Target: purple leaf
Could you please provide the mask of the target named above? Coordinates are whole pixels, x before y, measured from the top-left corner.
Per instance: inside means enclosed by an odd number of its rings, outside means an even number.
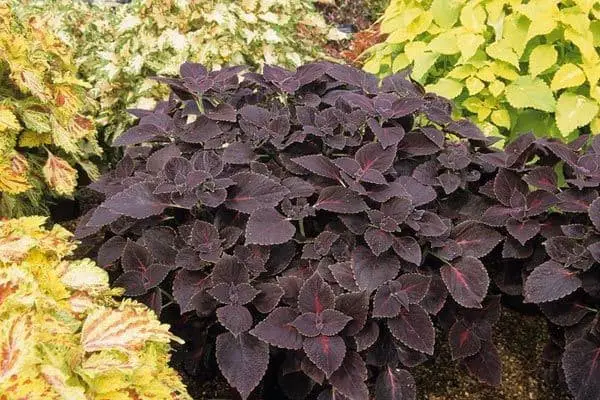
[[[375,395],[377,400],[416,400],[416,384],[412,375],[407,370],[394,368],[388,365],[379,374],[375,386]]]
[[[447,298],[448,292],[444,282],[439,276],[435,275],[431,277],[429,285],[429,289],[424,298],[419,303],[427,312],[433,315],[437,315],[445,304]]]
[[[360,290],[356,282],[353,271],[351,262],[344,262],[340,263],[333,264],[328,267],[336,281],[340,286],[347,290],[351,292],[357,292]]]
[[[252,244],[269,245],[285,243],[293,237],[296,230],[295,226],[280,214],[279,212],[272,208],[263,208],[252,212],[246,226],[246,243]]]
[[[489,342],[484,342],[482,345],[481,350],[475,355],[465,358],[464,362],[469,372],[482,382],[486,383],[493,386],[500,386],[501,382],[501,376],[502,370],[500,358],[494,345]]]
[[[389,233],[379,229],[373,228],[368,228],[364,234],[364,238],[374,255],[378,256],[388,250],[392,246],[393,242],[393,236]]]
[[[402,283],[395,281],[391,281],[386,283],[378,288],[373,299],[373,309],[372,313],[373,317],[381,317],[392,318],[397,316],[401,312],[402,308],[408,309],[409,305],[408,293],[402,288]]]
[[[355,342],[357,347],[357,351],[362,351],[367,349],[373,345],[377,340],[379,336],[379,325],[373,319],[367,323],[363,329],[354,336]]]
[[[98,265],[102,267],[106,267],[112,264],[121,257],[123,250],[126,245],[127,241],[123,237],[119,236],[114,236],[104,243],[103,244],[98,251],[97,261]]]
[[[256,210],[270,206],[276,206],[289,193],[288,189],[263,175],[250,172],[241,172],[231,177],[236,184],[229,191],[227,200],[225,204],[228,208],[246,213],[251,213]]]
[[[253,300],[252,303],[256,308],[260,312],[266,314],[270,313],[278,304],[284,293],[282,288],[278,285],[274,283],[260,283],[255,285],[259,292]]]
[[[441,276],[449,292],[456,302],[465,307],[470,308],[481,308],[481,302],[486,295],[489,284],[489,278],[486,270],[480,260],[470,256],[457,259],[451,264],[445,265],[440,268]]]
[[[506,228],[509,234],[519,241],[520,244],[524,246],[526,242],[534,237],[539,233],[540,229],[540,225],[537,220],[529,219],[523,221],[519,221],[515,219],[511,218],[507,221]]]
[[[101,204],[105,208],[120,215],[141,219],[162,213],[168,205],[152,193],[152,189],[150,185],[146,183],[138,183],[114,195]]]
[[[232,304],[226,305],[217,309],[216,314],[220,323],[236,337],[241,333],[249,330],[252,326],[253,319],[247,308],[241,305]]]
[[[580,338],[573,341],[566,346],[562,359],[562,365],[568,387],[575,400],[590,400],[600,398],[600,363],[597,362],[600,355],[600,345],[593,341],[584,338]]]
[[[600,198],[596,198],[590,205],[588,210],[588,214],[591,221],[596,229],[596,230],[600,231]]]
[[[417,241],[413,237],[407,236],[402,237],[394,237],[392,245],[393,249],[399,257],[413,264],[420,265],[422,260],[422,254],[421,249]]]
[[[395,338],[407,346],[412,349],[426,354],[433,355],[435,339],[435,332],[432,321],[426,312],[418,305],[410,305],[408,309],[403,309],[398,316],[387,321],[388,327]]]
[[[369,391],[365,382],[368,376],[366,366],[362,358],[358,353],[350,351],[351,352],[347,352],[341,366],[330,376],[329,381],[335,390],[338,391],[349,398],[355,400],[369,400]]]
[[[360,290],[364,290],[372,292],[385,282],[395,278],[400,268],[400,263],[398,259],[392,255],[386,254],[376,257],[371,251],[364,247],[358,245],[352,253],[352,268],[356,282]]]
[[[468,221],[460,224],[455,227],[452,232],[452,237],[459,246],[461,247],[463,256],[469,256],[479,258],[486,255],[495,248],[498,243],[504,238],[496,231],[484,225],[484,224],[472,221]]]
[[[247,270],[236,258],[225,254],[215,265],[212,271],[211,276],[212,284],[215,286],[222,283],[227,284],[235,284],[247,283],[249,280],[249,275]]]
[[[584,316],[591,312],[590,308],[582,301],[576,298],[574,299],[562,299],[558,301],[543,303],[539,305],[541,310],[548,319],[553,323],[559,326],[572,326],[580,322]]]
[[[511,206],[510,200],[514,190],[523,193],[527,192],[526,184],[522,181],[516,173],[505,169],[499,169],[494,180],[494,191],[497,198],[504,206]]]
[[[305,338],[303,344],[303,349],[310,360],[320,369],[324,372],[328,379],[341,365],[346,353],[346,346],[343,339],[339,336],[329,336],[321,335],[316,337]]]
[[[465,321],[459,318],[452,326],[449,332],[448,339],[453,360],[460,359],[474,355],[480,351],[481,347],[481,341],[475,332],[472,325],[468,325]]]
[[[367,320],[369,309],[369,297],[366,292],[359,292],[355,293],[344,293],[336,297],[335,302],[335,309],[340,311],[346,315],[353,319],[344,327],[344,334],[347,336],[354,336],[363,328]]]
[[[314,155],[301,156],[303,157],[292,158],[291,161],[310,171],[311,172],[321,176],[335,180],[339,180],[340,176],[338,167],[332,163],[329,159],[324,156],[320,154],[312,154]]]
[[[286,307],[280,307],[274,309],[267,317],[253,328],[250,333],[263,341],[277,347],[289,349],[300,349],[302,346],[303,338],[295,328],[291,324],[299,314],[294,308]]]
[[[298,306],[301,312],[306,313],[312,312],[318,314],[327,309],[333,309],[335,302],[335,297],[331,288],[318,273],[314,273],[310,278],[306,280],[299,293],[298,300]]]
[[[133,270],[131,271],[126,271],[122,274],[114,281],[113,286],[116,287],[120,287],[125,289],[125,295],[130,296],[139,296],[145,294],[147,291],[144,284],[144,275],[138,271]]]
[[[339,186],[330,186],[321,190],[320,194],[314,206],[314,208],[344,214],[355,214],[367,209],[368,207],[364,201],[359,195],[347,188]]]
[[[269,360],[269,347],[267,343],[261,341],[247,333],[243,333],[237,337],[230,333],[223,333],[216,338],[216,357],[220,369],[230,385],[235,388],[241,395],[242,399],[246,400],[250,394],[259,383],[266,372]]]
[[[578,289],[583,284],[577,276],[575,272],[570,271],[555,261],[547,261],[534,269],[525,282],[524,288],[525,302],[538,303],[550,302],[564,297]]]
[[[550,167],[543,166],[541,167],[537,167],[532,170],[525,175],[523,179],[526,183],[537,188],[553,193],[557,191],[558,186],[556,172]]]
[[[383,173],[387,171],[392,165],[396,156],[396,146],[391,146],[385,149],[378,143],[368,143],[360,148],[355,155],[355,160],[359,163],[360,167],[358,174],[360,176],[371,170],[376,170]]]
[[[173,295],[181,310],[181,313],[192,311],[195,307],[195,301],[201,295],[207,284],[208,278],[204,273],[192,271],[180,270],[175,276],[172,288]]]

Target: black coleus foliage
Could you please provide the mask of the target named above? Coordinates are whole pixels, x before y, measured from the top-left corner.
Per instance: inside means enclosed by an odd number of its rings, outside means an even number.
[[[598,342],[590,334],[591,298],[598,295],[599,282],[594,270],[600,247],[596,245],[600,203],[589,207],[597,195],[596,152],[580,153],[578,144],[564,145],[524,135],[501,152],[489,147],[491,143],[469,120],[452,120],[450,102],[423,90],[400,73],[382,80],[349,66],[317,61],[292,71],[266,65],[263,74],[245,73],[238,67],[209,72],[199,64],[185,63],[181,68],[181,78],[159,78],[173,88],[171,97],[151,111],[133,110],[141,121],[115,141],[127,149],[118,166],[90,186],[106,198],[83,217],[76,233],[81,238],[100,233],[106,239],[98,251],[98,263],[121,272],[114,284],[125,288],[127,296],[139,296],[161,314],[163,296],[172,297],[183,315],[218,321],[222,328],[215,340],[216,356],[221,372],[245,400],[262,380],[272,355],[284,360],[277,374],[281,389],[293,400],[317,395],[319,399],[415,399],[415,382],[408,370],[434,355],[436,336],[449,341],[452,356],[482,381],[497,386],[501,380],[500,360],[492,341],[492,327],[500,315],[500,297],[488,294],[488,289],[521,295],[525,286],[525,300],[542,304],[542,310],[558,325],[587,326],[572,333],[563,364],[571,390],[598,390],[589,376],[598,377],[593,350]],[[566,181],[560,189],[554,165],[564,165]],[[563,213],[579,213],[580,219],[572,223]]]

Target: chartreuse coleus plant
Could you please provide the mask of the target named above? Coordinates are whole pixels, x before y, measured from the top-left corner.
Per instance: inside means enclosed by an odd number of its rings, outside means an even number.
[[[183,400],[190,399],[178,375],[168,366],[170,341],[182,341],[170,333],[168,325],[161,324],[154,313],[144,305],[128,299],[118,303],[113,297],[122,293],[121,289],[110,289],[108,273],[89,259],[67,261],[75,247],[69,232],[57,225],[49,229],[44,229],[45,217],[34,216],[0,221],[0,399],[17,399],[122,400],[129,399]]]
[[[129,4],[117,6],[60,0],[19,1],[27,12],[53,19],[55,28],[62,36],[69,37],[74,44],[81,74],[93,87],[93,95],[101,103],[98,121],[103,128],[105,140],[110,141],[131,126],[133,119],[126,109],[136,107],[153,108],[156,101],[164,99],[168,93],[168,88],[146,78],[156,75],[176,75],[180,64],[187,60],[203,63],[212,69],[232,64],[258,66],[265,62],[287,66],[297,66],[308,60],[323,57],[322,47],[329,33],[336,34],[336,30],[328,27],[322,16],[314,9],[312,0],[243,0],[208,1],[200,0],[134,0]]]
[[[388,35],[384,42],[373,47],[365,60],[365,69],[383,76],[410,67],[412,78],[424,85],[426,89],[456,101],[459,114],[472,118],[486,133],[503,135],[513,141],[519,134],[532,131],[538,136],[573,139],[580,133],[600,133],[599,100],[600,58],[598,52],[600,33],[600,7],[596,2],[549,0],[515,1],[495,0],[471,1],[437,0],[418,1],[408,0],[393,0],[381,19],[381,32]]]
[[[46,208],[44,200],[50,197],[44,193],[54,196],[72,196],[77,183],[77,171],[74,167],[79,166],[92,177],[98,174],[96,168],[89,158],[101,152],[96,142],[94,124],[86,113],[93,103],[86,94],[89,85],[77,78],[77,71],[72,50],[48,29],[44,21],[34,16],[21,19],[7,2],[0,4],[0,214],[4,216],[18,215],[35,212],[44,212]]]
[[[90,186],[106,198],[83,216],[75,234],[80,238],[101,235],[105,242],[98,248],[97,263],[118,273],[114,285],[126,288],[125,295],[149,300],[157,312],[174,301],[192,330],[195,318],[214,322],[218,329],[214,338],[216,359],[225,378],[246,399],[260,383],[271,361],[281,390],[290,398],[304,398],[311,393],[321,399],[415,399],[417,390],[409,369],[432,357],[436,340],[449,340],[453,357],[482,381],[496,386],[501,380],[500,360],[492,340],[492,327],[501,313],[498,296],[487,296],[490,279],[483,263],[503,238],[497,229],[478,221],[487,198],[476,190],[494,179],[495,168],[479,160],[477,154],[491,154],[490,141],[470,120],[452,120],[450,102],[423,90],[403,75],[393,75],[380,82],[375,76],[349,66],[319,61],[291,71],[266,65],[262,74],[242,73],[243,67],[232,67],[210,72],[200,64],[183,63],[179,78],[159,78],[173,89],[170,98],[151,111],[133,110],[141,121],[114,141],[127,149],[117,166]],[[457,204],[472,204],[471,212],[456,213]],[[212,345],[189,354],[205,354]]]

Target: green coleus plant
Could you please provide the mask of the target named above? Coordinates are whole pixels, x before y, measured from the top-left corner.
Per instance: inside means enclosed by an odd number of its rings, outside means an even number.
[[[600,58],[598,52],[600,44],[600,4],[592,1],[574,0],[537,0],[533,1],[503,0],[463,1],[457,0],[393,0],[381,20],[381,32],[388,35],[384,42],[376,45],[368,51],[364,66],[366,70],[385,76],[410,67],[412,78],[425,86],[427,90],[455,100],[457,104],[457,112],[472,117],[487,134],[507,136],[509,140],[526,131],[532,131],[538,135],[571,139],[583,132],[600,133],[599,100]]]
[[[331,29],[315,9],[311,0],[224,0],[218,1],[190,0],[135,0],[125,5],[94,5],[68,0],[29,0],[24,2],[24,12],[42,15],[53,21],[55,29],[61,37],[69,38],[76,49],[81,74],[94,88],[92,93],[99,102],[101,109],[97,119],[107,141],[118,136],[131,125],[134,118],[127,112],[128,108],[153,108],[156,101],[164,99],[168,92],[167,87],[147,78],[157,75],[176,75],[183,61],[199,62],[213,69],[232,64],[243,64],[256,67],[266,63],[294,67],[308,60],[323,57],[322,48],[328,35],[340,34],[335,29]]]

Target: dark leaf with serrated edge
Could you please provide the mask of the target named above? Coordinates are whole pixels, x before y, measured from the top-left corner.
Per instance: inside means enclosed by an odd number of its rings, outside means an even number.
[[[243,306],[234,304],[226,305],[217,309],[216,314],[219,322],[235,336],[250,329],[252,325],[253,320],[251,315],[247,308]]]
[[[356,282],[352,268],[351,262],[343,262],[339,263],[333,264],[328,267],[335,279],[337,283],[345,289],[351,292],[357,292],[360,290]]]
[[[539,189],[545,190],[553,193],[557,191],[557,177],[555,172],[552,167],[543,166],[541,167],[537,167],[527,173],[523,178],[526,183]]]
[[[581,338],[575,340],[567,345],[563,354],[562,361],[562,366],[564,371],[567,384],[575,400],[594,400],[600,398],[600,363],[597,361],[600,354],[600,346],[597,342],[587,338]]]
[[[333,308],[335,303],[335,297],[331,288],[318,273],[314,273],[311,277],[306,280],[299,293],[298,300],[298,306],[301,312],[305,313],[309,312],[320,313],[324,310]]]
[[[106,267],[112,264],[121,257],[124,248],[127,242],[127,240],[120,236],[114,236],[102,244],[102,245],[98,251],[97,260],[98,265],[102,267]]]
[[[161,214],[169,205],[153,194],[153,190],[150,184],[143,182],[134,185],[112,196],[102,203],[102,207],[107,209],[114,213],[140,219],[146,218],[155,215]]]
[[[249,333],[257,337],[261,340],[277,347],[289,349],[301,349],[303,339],[301,334],[290,324],[295,320],[299,313],[294,308],[288,307],[280,307],[273,309],[266,318],[255,326]]]
[[[234,250],[234,256],[243,263],[253,276],[266,271],[265,267],[270,255],[270,247],[249,244],[245,246],[236,246]]]
[[[176,267],[181,268],[192,271],[197,270],[203,269],[207,263],[200,258],[198,251],[190,247],[182,247],[178,252],[175,258],[175,263]]]
[[[303,157],[292,158],[291,161],[312,172],[318,175],[338,181],[340,179],[339,168],[335,165],[326,157],[320,154],[312,154],[314,155],[301,156]]]
[[[470,308],[481,308],[481,302],[487,293],[489,282],[489,277],[485,268],[481,262],[476,258],[468,256],[469,257],[462,257],[454,261],[450,264],[445,265],[440,268],[441,276],[449,292],[456,302],[465,307]]]
[[[340,332],[352,318],[336,310],[328,309],[319,314],[311,313],[303,314],[296,318],[296,320],[292,322],[292,326],[296,327],[300,333],[306,336],[313,337],[320,334],[330,336],[334,335]]]
[[[421,264],[422,258],[422,254],[421,249],[417,241],[413,237],[407,236],[402,237],[394,237],[392,247],[396,254],[404,260],[417,265],[417,266]]]
[[[271,206],[273,207],[279,204],[289,192],[287,188],[261,174],[249,172],[241,172],[230,177],[237,184],[229,188],[228,193],[228,197],[225,206],[231,209],[243,212],[248,214],[259,209]]]
[[[380,285],[387,281],[395,278],[400,268],[400,262],[396,257],[389,254],[384,254],[377,257],[368,249],[362,246],[358,246],[353,250],[351,261],[355,279],[360,290],[365,290],[370,293],[377,289]]]
[[[309,377],[318,384],[322,384],[325,378],[325,374],[307,357],[304,357],[301,362],[301,370]]]
[[[377,340],[379,336],[379,326],[377,322],[372,320],[367,322],[367,323],[354,337],[355,342],[357,347],[357,351],[361,351],[365,350],[373,345]]]
[[[408,308],[409,306],[408,294],[402,289],[402,284],[396,281],[389,281],[378,288],[373,299],[373,309],[372,313],[373,317],[382,317],[391,318],[395,317],[400,313],[402,308]]]
[[[447,289],[442,279],[438,275],[434,275],[430,277],[431,279],[429,285],[429,289],[424,298],[419,303],[429,314],[436,315],[438,314],[445,304],[448,294]]]
[[[600,198],[598,198],[592,202],[589,207],[588,212],[589,217],[592,222],[593,223],[596,230],[600,231]]]
[[[448,229],[448,228],[441,219],[438,215],[428,211],[424,211],[421,217],[417,222],[418,226],[418,233],[423,236],[430,237],[437,237],[443,235]]]
[[[521,221],[511,218],[507,221],[506,228],[510,235],[516,239],[524,246],[526,242],[534,237],[539,233],[540,229],[540,225],[537,220],[529,219]]]
[[[219,335],[216,340],[216,358],[220,369],[230,385],[235,388],[240,394],[243,400],[246,400],[250,394],[259,383],[266,372],[269,360],[269,345],[246,333],[240,334],[237,338],[232,334],[228,332]]]
[[[340,236],[334,232],[328,231],[323,231],[316,237],[313,243],[315,251],[320,255],[324,256],[328,254],[333,244]]]
[[[378,256],[388,250],[392,246],[393,242],[393,236],[389,233],[377,228],[368,228],[364,234],[364,238],[369,247],[374,255]]]
[[[491,342],[483,342],[480,351],[474,355],[464,359],[464,362],[469,372],[482,382],[486,383],[493,386],[499,386],[501,383],[502,368],[500,358],[496,349]]]
[[[466,221],[454,227],[451,236],[462,249],[462,256],[470,256],[478,258],[485,256],[497,246],[502,240],[502,235],[495,230],[481,223],[473,221]]]
[[[362,198],[358,194],[347,188],[339,186],[330,186],[321,190],[318,198],[314,206],[315,208],[344,214],[355,214],[368,209],[368,207]]]
[[[425,354],[414,350],[409,348],[401,343],[396,341],[394,344],[396,347],[396,352],[400,363],[406,367],[410,368],[415,367],[424,363],[429,358]]]
[[[354,293],[343,293],[335,298],[335,309],[340,311],[346,315],[352,318],[345,327],[343,332],[345,336],[354,336],[363,328],[367,320],[369,309],[369,295],[365,292],[358,292]]]
[[[534,269],[525,282],[524,289],[525,302],[540,303],[554,301],[566,296],[581,287],[582,283],[576,273],[565,268],[560,264],[554,261],[547,261]]]
[[[296,229],[294,225],[277,211],[272,208],[261,208],[251,213],[246,226],[246,243],[251,244],[269,245],[276,244],[281,244],[286,242],[294,236]]]
[[[259,283],[254,286],[260,291],[252,301],[253,306],[254,305],[259,312],[266,314],[271,312],[278,304],[284,293],[282,288],[278,285],[274,283]]]
[[[407,295],[409,304],[416,304],[420,302],[424,298],[428,291],[431,280],[431,277],[424,275],[416,273],[406,273],[399,276],[396,280],[398,282],[402,285],[402,289]]]
[[[539,304],[541,310],[548,319],[553,323],[560,326],[573,326],[582,320],[584,316],[592,311],[585,303],[577,298],[569,298],[556,301]]]
[[[215,299],[224,304],[233,304],[244,305],[250,302],[258,295],[259,291],[257,290],[251,285],[247,283],[243,283],[235,285],[229,284],[221,283],[208,290],[208,293],[214,297]]]
[[[346,346],[343,339],[339,336],[332,336],[320,335],[316,337],[305,338],[303,344],[303,348],[306,354],[312,362],[324,372],[327,378],[340,367],[345,356],[346,352]]]
[[[494,192],[498,200],[505,206],[511,206],[510,199],[513,194],[513,191],[516,190],[522,193],[527,193],[527,186],[516,173],[505,169],[499,169],[494,181]]]
[[[139,296],[147,292],[144,282],[144,276],[142,272],[134,270],[126,271],[122,274],[114,281],[113,286],[116,287],[125,288],[125,296]]]
[[[356,214],[354,215],[339,215],[338,217],[345,226],[353,233],[357,235],[363,235],[369,224],[369,220],[362,214]]]
[[[355,158],[361,167],[358,173],[359,176],[372,169],[376,170],[383,173],[391,167],[396,156],[396,146],[391,146],[385,149],[378,143],[368,143],[360,148],[355,154]]]
[[[524,259],[530,257],[533,253],[533,248],[530,244],[526,245],[522,245],[515,239],[507,237],[503,243],[502,254],[502,258],[509,258]]]
[[[459,319],[451,327],[448,335],[448,339],[453,360],[460,359],[473,355],[480,351],[481,347],[481,341],[474,331],[473,326],[461,319]]]
[[[375,384],[375,400],[416,400],[416,384],[412,375],[407,370],[394,368],[388,365],[384,369],[380,371]]]
[[[149,229],[144,232],[141,240],[157,262],[169,265],[173,265],[177,252],[175,248],[175,239],[176,235],[175,231],[167,227],[154,227],[156,228]]]
[[[313,185],[303,179],[296,177],[289,177],[282,180],[281,184],[287,188],[288,188],[289,192],[288,198],[309,197],[316,191]]]
[[[357,353],[353,351],[348,351],[341,365],[331,376],[329,380],[334,389],[353,400],[369,400],[369,391],[365,382],[368,376],[366,366],[361,356]]]
[[[222,283],[229,284],[234,284],[247,283],[249,279],[248,271],[234,256],[224,255],[214,266],[211,276],[212,284],[215,285]]]
[[[179,306],[182,314],[183,313],[190,311],[194,309],[194,298],[200,294],[206,286],[206,282],[208,278],[204,273],[200,272],[183,270],[179,270],[175,276],[172,288],[173,295]]]
[[[128,239],[123,249],[121,257],[121,266],[124,271],[137,271],[145,274],[152,261],[152,257],[149,251],[144,247],[139,244]]]
[[[432,321],[426,311],[418,305],[414,304],[407,309],[403,309],[398,316],[387,321],[388,327],[395,338],[410,348],[422,352],[426,354],[433,355],[435,339],[435,332]]]

